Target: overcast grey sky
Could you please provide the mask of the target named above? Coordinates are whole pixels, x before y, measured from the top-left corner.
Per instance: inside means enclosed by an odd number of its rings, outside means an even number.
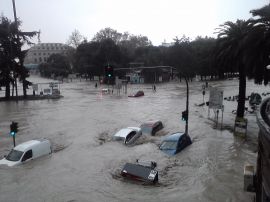
[[[253,9],[259,8],[269,3],[270,0],[16,0],[17,13],[17,17],[21,19],[23,23],[21,28],[25,31],[41,30],[41,42],[58,42],[65,43],[74,29],[76,29],[89,40],[100,30],[106,27],[110,27],[122,33],[126,31],[132,34],[147,36],[155,45],[160,45],[165,40],[170,43],[176,36],[180,37],[184,34],[192,39],[199,35],[202,36],[214,36],[213,33],[218,26],[226,21],[235,21],[238,19],[247,19],[251,17],[249,11]],[[12,0],[0,0],[0,13],[13,20]]]

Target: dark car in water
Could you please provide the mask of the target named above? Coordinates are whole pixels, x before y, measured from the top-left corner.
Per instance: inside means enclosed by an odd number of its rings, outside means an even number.
[[[156,120],[158,121],[149,121],[142,124],[141,125],[140,127],[142,131],[142,133],[147,134],[154,135],[160,130],[164,128],[164,127],[162,123],[163,122]]]
[[[192,144],[192,142],[189,136],[184,133],[180,132],[179,132],[172,134],[166,137],[162,142],[159,148],[162,151],[169,155],[174,155],[181,151],[185,148],[191,144]]]
[[[134,164],[135,163],[126,163],[121,171],[121,176],[125,177],[123,178],[128,178],[134,180],[153,184],[158,182],[158,171],[154,169],[157,165],[156,162],[146,162],[148,163],[143,162],[143,163],[137,160],[138,161]]]
[[[136,93],[128,96],[129,97],[139,97],[144,96],[144,92],[142,91],[137,91]]]

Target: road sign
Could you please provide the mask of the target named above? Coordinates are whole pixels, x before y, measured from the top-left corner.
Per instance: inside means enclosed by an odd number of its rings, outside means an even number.
[[[223,90],[217,89],[219,88],[211,87],[210,89],[209,104],[209,108],[218,109],[222,109],[223,107]]]

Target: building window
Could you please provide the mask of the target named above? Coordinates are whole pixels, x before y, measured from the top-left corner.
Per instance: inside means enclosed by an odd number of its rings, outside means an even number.
[[[44,55],[46,55],[45,51],[43,54]]]
[[[36,56],[36,53],[33,54]]]
[[[37,63],[37,58],[34,59],[35,63]]]
[[[39,57],[41,54],[42,53],[39,53]]]
[[[42,58],[40,56],[39,58],[39,62],[42,62]]]

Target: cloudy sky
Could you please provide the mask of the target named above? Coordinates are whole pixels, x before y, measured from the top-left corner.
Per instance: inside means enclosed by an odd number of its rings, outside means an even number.
[[[238,19],[247,19],[251,17],[249,11],[253,9],[259,8],[269,3],[270,0],[16,0],[17,13],[17,17],[21,19],[23,23],[21,28],[25,31],[41,30],[41,42],[58,42],[65,43],[74,29],[76,29],[89,40],[100,30],[106,27],[110,27],[122,33],[126,31],[132,34],[147,36],[151,40],[154,45],[159,45],[165,40],[170,43],[176,36],[180,37],[184,34],[192,39],[199,35],[202,36],[214,36],[215,28],[226,21],[235,21]],[[13,20],[12,0],[0,0],[0,13]]]

